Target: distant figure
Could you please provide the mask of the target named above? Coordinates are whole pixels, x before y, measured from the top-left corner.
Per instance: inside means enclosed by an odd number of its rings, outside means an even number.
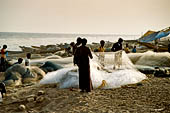
[[[0,92],[2,96],[2,99],[4,95],[2,94],[6,94],[6,88],[4,83],[2,81],[0,84]]]
[[[6,63],[5,65],[6,61],[6,57],[7,53],[6,48],[7,50],[7,45],[3,45],[3,48],[1,50],[1,59],[0,68],[0,72],[4,72],[6,69]]]
[[[77,56],[76,58],[77,64],[79,68],[79,87],[81,90],[81,92],[84,92],[86,89],[86,92],[90,92],[93,88],[91,79],[90,74],[90,69],[89,56],[92,60],[93,57],[90,50],[86,45],[87,41],[86,39],[82,39],[82,44],[81,46],[77,48],[75,55]]]
[[[31,53],[27,53],[25,61],[25,66],[30,66]]]
[[[105,42],[106,41],[102,40],[100,42],[100,47],[98,48],[99,56],[99,61],[104,67],[104,59],[105,55],[104,54],[105,49],[104,46]]]
[[[132,53],[136,53],[136,46],[134,46],[132,50]]]
[[[81,46],[81,40],[82,40],[79,36],[76,41],[77,41],[75,45],[74,46],[73,50],[73,54],[75,54],[76,49]]]
[[[70,45],[72,49],[71,51],[72,51],[72,56],[73,54],[74,56],[74,51],[73,50],[75,50],[74,47],[75,47],[75,43],[73,42],[71,42]]]
[[[65,52],[68,57],[72,56],[72,54],[71,47],[67,47],[66,49],[65,47]]]
[[[168,44],[168,51],[170,54],[170,44]]]
[[[117,40],[119,41],[114,44],[113,45],[111,49],[111,51],[115,52],[121,50],[122,50],[122,44],[123,40],[124,39],[120,38]]]
[[[79,36],[77,39],[77,43],[75,44],[73,48],[73,54],[74,56],[73,61],[75,66],[77,63],[77,59],[76,61],[77,57],[76,59],[77,55],[75,55],[77,48],[81,46],[82,40]]]
[[[117,40],[119,41],[114,44],[113,45],[111,49],[113,52],[117,52],[114,54],[114,64],[113,69],[120,68],[120,67],[122,64],[122,53],[121,49],[122,51],[122,46],[123,40],[124,39],[120,38]]]
[[[27,75],[31,75],[31,77],[36,77],[31,73],[30,69],[30,65],[31,53],[27,53],[26,56],[25,63],[26,69],[27,69],[25,74]]]
[[[22,58],[18,58],[18,61],[12,65],[18,64],[22,64],[23,60]]]
[[[126,48],[125,46],[124,50],[126,53],[130,53],[130,52],[127,42],[126,44]]]
[[[105,50],[104,46],[105,42],[106,41],[102,40],[100,42],[100,47],[98,48],[98,52],[104,52]]]
[[[154,52],[158,52],[158,43],[155,43],[154,50]]]

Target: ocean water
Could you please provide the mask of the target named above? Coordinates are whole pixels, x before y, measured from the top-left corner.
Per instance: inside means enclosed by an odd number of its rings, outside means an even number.
[[[102,40],[113,42],[117,41],[120,37],[124,39],[125,40],[131,40],[138,39],[139,37],[139,35],[109,35],[103,34],[105,35],[99,34],[61,34],[43,33],[18,33],[4,32],[0,32],[0,43],[1,49],[4,44],[6,44],[8,46],[8,50],[13,51],[18,51],[22,50],[18,47],[20,46],[24,46],[29,47],[33,46],[48,45],[52,45],[56,44],[67,43],[76,42],[77,37],[80,37],[85,38],[89,41],[87,43],[89,44],[93,42],[98,43]]]

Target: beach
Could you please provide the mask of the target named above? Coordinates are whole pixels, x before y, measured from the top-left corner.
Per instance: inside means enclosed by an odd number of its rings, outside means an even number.
[[[0,15],[1,13],[0,27],[0,113],[170,113],[170,22],[169,8],[170,0],[79,0],[0,0]]]
[[[31,72],[37,73],[36,77],[41,76],[43,77],[37,80],[31,81],[24,83],[20,83],[20,76],[18,84],[14,83],[6,87],[7,89],[7,95],[3,99],[3,103],[0,103],[0,112],[19,113],[81,113],[85,113],[89,112],[94,113],[129,113],[166,112],[164,113],[170,112],[169,106],[170,98],[169,99],[170,86],[169,77],[155,77],[153,71],[155,71],[153,68],[154,66],[169,67],[169,63],[165,63],[170,60],[170,57],[168,52],[157,53],[153,52],[153,49],[137,48],[138,53],[133,53],[125,54],[124,52],[125,57],[124,57],[125,66],[129,66],[114,72],[112,72],[114,76],[118,78],[115,84],[119,84],[121,85],[110,89],[110,86],[103,86],[103,88],[96,88],[102,83],[93,83],[97,84],[95,88],[92,92],[88,93],[81,93],[77,86],[76,82],[74,83],[70,82],[72,87],[66,85],[67,88],[62,88],[60,83],[39,84],[42,79],[47,80],[45,76],[54,76],[58,72],[49,72],[45,74],[39,71],[31,70]],[[73,67],[72,57],[65,53],[64,48],[53,52],[45,53],[39,50],[39,49],[33,52],[31,62],[31,67],[36,66],[38,70],[45,62],[49,61],[57,64],[67,69],[67,68],[72,67],[71,71],[68,71],[68,76],[73,77],[73,78],[66,78],[62,79],[63,87],[69,80],[76,81],[77,79],[72,79],[77,76],[78,75],[74,75],[76,66]],[[15,51],[11,51],[8,56],[12,64],[20,57],[24,58],[27,52]],[[134,66],[128,67],[131,65],[130,60],[133,62],[133,65],[138,66],[142,64],[145,68],[141,67],[137,68],[141,71],[143,68],[143,74],[137,71],[136,75],[130,74],[126,69],[130,70]],[[99,45],[98,43],[94,43],[89,45],[94,51]],[[108,54],[108,64],[113,55],[112,52],[105,53],[106,57]],[[106,72],[102,68],[93,72],[96,74]],[[129,82],[122,86],[119,82],[119,80],[123,83],[128,77]],[[106,47],[110,48],[113,43],[107,42]],[[128,42],[130,47],[137,43],[135,42]],[[3,74],[5,73],[1,73],[0,80],[4,79]],[[123,78],[121,74],[122,72],[127,78]],[[136,72],[136,68],[131,70]],[[131,77],[133,79],[130,84]],[[146,69],[146,66],[151,67]],[[138,81],[138,77],[141,76],[141,77]],[[110,85],[109,79],[107,82]],[[65,47],[60,45],[58,47]],[[32,50],[34,47],[28,50]],[[54,79],[57,81],[57,77]],[[97,69],[96,67],[93,68]],[[37,74],[38,72],[40,75]],[[121,76],[122,78],[119,78]]]
[[[33,86],[27,86],[23,85],[15,87],[7,87],[7,95],[4,99],[3,104],[0,104],[0,112],[19,113],[57,113],[85,113],[89,112],[94,113],[134,113],[161,112],[166,113],[170,112],[169,106],[170,100],[169,93],[170,95],[170,85],[169,78],[158,78],[151,75],[147,75],[148,79],[137,84],[129,85],[122,86],[121,88],[110,89],[106,90],[98,89],[93,90],[91,93],[80,93],[78,89],[58,89],[56,84],[47,85]],[[24,105],[25,109],[23,110],[18,108],[20,105]],[[38,91],[42,91],[45,93],[38,96]],[[37,99],[42,96],[41,103]]]

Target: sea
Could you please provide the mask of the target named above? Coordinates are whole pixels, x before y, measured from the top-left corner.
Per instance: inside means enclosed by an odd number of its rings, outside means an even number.
[[[139,35],[135,35],[117,34],[71,34],[53,33],[29,33],[11,32],[0,32],[0,49],[5,43],[8,47],[7,50],[12,51],[21,51],[20,47],[18,46],[24,46],[29,47],[33,46],[48,45],[62,44],[66,43],[68,44],[72,42],[76,42],[77,37],[86,38],[88,42],[87,42],[88,44],[95,43],[99,43],[101,39],[102,40],[111,42],[115,42],[120,38],[121,38],[125,40],[135,40],[139,38],[141,36]]]

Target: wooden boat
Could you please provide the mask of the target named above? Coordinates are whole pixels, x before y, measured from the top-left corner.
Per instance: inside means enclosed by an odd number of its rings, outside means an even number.
[[[23,46],[19,46],[22,50],[24,52],[37,53],[54,53],[61,50],[61,48],[56,46],[47,46],[39,47],[35,46],[27,47]]]
[[[138,42],[139,44],[147,47],[150,49],[155,49],[155,45],[150,43],[142,42]],[[168,51],[168,47],[162,47],[158,45],[158,50],[156,51],[161,52],[167,52]]]

